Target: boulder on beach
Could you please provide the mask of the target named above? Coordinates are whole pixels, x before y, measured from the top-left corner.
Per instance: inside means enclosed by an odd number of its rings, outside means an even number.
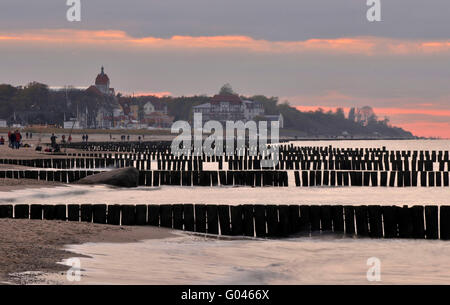
[[[95,185],[99,184],[103,184],[121,187],[137,187],[139,179],[139,172],[136,168],[132,167],[128,167],[126,168],[122,168],[100,173],[83,178],[74,183],[78,184]]]

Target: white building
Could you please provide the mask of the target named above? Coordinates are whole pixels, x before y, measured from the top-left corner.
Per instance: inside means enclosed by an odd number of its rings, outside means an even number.
[[[1,120],[0,118],[0,128],[4,128],[7,127],[7,121],[5,120]]]
[[[262,103],[257,101],[242,100],[238,95],[230,94],[224,94],[220,95],[215,95],[211,100],[211,102],[192,107],[195,114],[196,113],[201,113],[203,121],[214,120],[222,122],[231,121],[245,121],[254,120],[256,117],[264,115],[264,108]]]
[[[168,113],[167,104],[163,102],[157,101],[152,101],[154,102],[149,101],[144,105],[143,110],[145,115],[149,115],[153,113],[158,112],[167,115]]]
[[[259,116],[263,116],[265,112],[264,109],[262,102],[245,100],[243,101],[244,107],[244,116],[246,120],[252,120],[257,117]]]

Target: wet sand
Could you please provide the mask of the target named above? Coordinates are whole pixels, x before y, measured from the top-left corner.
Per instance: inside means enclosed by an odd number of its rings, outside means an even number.
[[[31,271],[52,272],[60,272],[69,268],[55,262],[72,257],[73,253],[61,249],[68,244],[79,244],[89,242],[128,243],[142,240],[166,238],[175,236],[170,230],[151,227],[123,227],[86,223],[80,223],[56,221],[0,219],[0,283],[26,284],[33,283],[34,278],[32,274],[26,277],[17,277],[8,275],[14,273]]]
[[[58,182],[53,182],[31,179],[0,179],[0,192],[6,192],[23,189],[40,188],[46,188],[60,186],[64,186],[65,184]]]

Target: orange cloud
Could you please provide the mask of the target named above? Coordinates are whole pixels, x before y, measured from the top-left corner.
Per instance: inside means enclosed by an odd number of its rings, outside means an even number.
[[[160,92],[148,91],[139,91],[141,92],[136,92],[132,93],[133,95],[137,97],[142,96],[153,96],[160,97],[171,96],[172,94],[171,92],[165,91]]]
[[[450,110],[432,109],[419,109],[397,108],[374,108],[374,112],[380,117],[386,116],[405,115],[418,115],[442,117],[449,117],[448,122],[419,121],[413,122],[393,122],[393,124],[411,132],[416,136],[450,138]],[[320,108],[326,112],[331,111],[335,111],[337,107],[323,106],[295,106],[296,109],[303,112],[316,111]],[[350,108],[348,107],[343,107],[344,111],[348,112]]]
[[[444,123],[446,122],[437,123],[439,122],[416,122],[412,123],[402,123],[398,125],[406,130],[411,131],[414,135],[418,136],[427,137],[438,137],[443,138],[450,139],[450,122]]]
[[[52,44],[86,45],[91,46],[108,44],[112,47],[121,48],[166,48],[221,49],[241,49],[256,52],[285,53],[320,52],[325,52],[351,54],[359,54],[368,56],[377,55],[396,55],[419,54],[450,53],[450,41],[421,41],[401,40],[373,37],[365,37],[326,39],[312,39],[301,41],[271,41],[256,39],[246,36],[202,36],[198,37],[188,36],[175,36],[166,39],[154,37],[146,37],[138,38],[129,36],[126,32],[109,30],[103,31],[60,29],[55,30],[39,30],[11,33],[0,33],[0,43],[5,42],[23,43]]]

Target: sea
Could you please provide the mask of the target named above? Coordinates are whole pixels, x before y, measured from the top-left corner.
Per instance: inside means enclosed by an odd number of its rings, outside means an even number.
[[[300,236],[283,239],[229,238],[180,232],[175,232],[176,237],[154,240],[145,240],[133,243],[89,243],[65,246],[81,264],[81,281],[71,281],[63,274],[47,274],[42,277],[44,281],[66,284],[377,284],[450,284],[450,242],[438,240],[421,240],[352,238],[334,234],[321,234],[305,237]],[[402,188],[362,187],[295,187],[293,174],[289,172],[289,187],[269,187],[261,188],[239,187],[184,187],[164,186],[157,188],[122,189],[103,186],[88,186],[74,185],[54,188],[26,189],[0,193],[0,203],[35,203],[48,204],[71,203],[142,204],[163,204],[167,203],[254,204],[401,205],[450,205],[450,187],[424,188],[420,187]],[[338,148],[385,148],[389,150],[425,150],[450,151],[450,140],[401,140],[381,141],[301,141],[292,143],[302,146],[330,146]],[[373,268],[376,264],[378,277],[373,277]],[[68,264],[67,260],[58,263]]]

